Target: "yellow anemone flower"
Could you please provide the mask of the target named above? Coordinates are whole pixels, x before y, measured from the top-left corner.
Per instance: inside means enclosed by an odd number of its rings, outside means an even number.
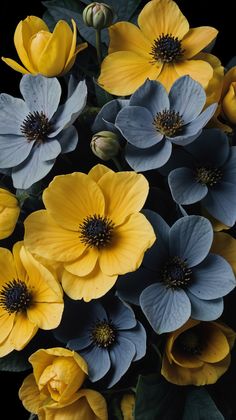
[[[39,420],[50,420],[79,420],[83,419],[90,420],[107,420],[107,409],[105,399],[98,392],[88,389],[80,389],[87,376],[87,365],[84,359],[75,352],[64,348],[52,348],[50,349],[40,349],[30,356],[29,360],[33,367],[33,374],[29,375],[24,381],[19,391],[19,397],[27,410],[37,415]]]
[[[19,203],[15,195],[4,189],[0,188],[0,239],[2,239],[6,238],[12,234],[15,228],[20,212],[20,208]]]
[[[103,60],[100,76],[98,80],[101,86],[110,93],[120,96],[132,94],[136,89],[144,83],[147,78],[159,81],[169,90],[175,80],[184,75],[188,75],[206,87],[213,74],[212,66],[208,62],[193,57],[211,43],[219,32],[211,27],[189,28],[188,22],[175,2],[171,0],[152,0],[146,4],[138,17],[138,27],[128,22],[119,22],[109,27],[110,43],[108,56]]]
[[[236,66],[230,69],[225,75],[223,85],[221,103],[222,105],[221,110],[221,114],[224,119],[232,125],[236,125]]]
[[[202,322],[190,319],[186,324],[174,332],[168,334],[166,343],[165,352],[163,357],[161,373],[168,381],[177,385],[206,385],[215,383],[227,370],[230,364],[231,359],[230,352],[234,344],[236,333],[226,325],[218,322]]]
[[[58,283],[47,269],[37,261],[33,257],[25,248],[22,242],[17,242],[13,248],[13,255],[8,249],[0,248],[0,264],[1,268],[0,277],[0,357],[4,356],[14,350],[20,350],[24,348],[36,333],[39,328],[46,330],[54,329],[59,325],[64,307],[62,292]]]
[[[43,199],[46,209],[35,212],[28,216],[25,222],[25,243],[30,251],[49,259],[63,263],[62,286],[66,293],[73,299],[82,299],[86,301],[103,296],[114,285],[119,274],[135,271],[141,264],[145,252],[154,242],[156,238],[152,227],[144,215],[139,213],[146,200],[149,188],[147,180],[143,175],[132,172],[114,172],[110,169],[102,165],[97,165],[90,171],[88,175],[77,172],[71,174],[56,176],[43,193]]]
[[[67,22],[63,20],[58,21],[52,34],[43,20],[35,16],[28,16],[27,18],[19,22],[16,28],[14,36],[14,44],[23,66],[11,59],[2,57],[3,61],[15,70],[23,74],[41,74],[47,77],[61,76],[69,71],[73,65],[77,54],[87,47],[87,43],[83,43],[76,46],[76,40],[77,38],[75,21],[72,18],[73,33]]]

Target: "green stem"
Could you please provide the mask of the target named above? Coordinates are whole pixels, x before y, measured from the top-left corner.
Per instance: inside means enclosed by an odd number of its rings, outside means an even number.
[[[120,163],[116,157],[112,158],[112,160],[116,166],[118,170],[119,171],[123,171],[123,169]]]
[[[100,68],[102,60],[101,47],[101,31],[102,30],[98,29],[96,31],[96,42],[97,58],[99,66]]]

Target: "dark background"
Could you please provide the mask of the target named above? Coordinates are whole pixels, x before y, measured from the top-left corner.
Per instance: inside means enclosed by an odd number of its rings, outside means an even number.
[[[219,33],[213,52],[221,61],[225,66],[232,56],[236,55],[235,11],[235,2],[226,0],[223,2],[196,0],[176,0],[177,3],[189,21],[191,27],[204,26],[212,26],[218,29]],[[13,2],[8,0],[1,9],[0,20],[0,55],[18,60],[14,47],[13,40],[14,31],[19,21],[23,19],[28,15],[35,15],[41,17],[45,10],[40,1],[34,0],[30,2],[20,1]],[[29,417],[23,408],[17,397],[18,390],[27,373],[18,374],[0,372],[1,394],[1,413],[5,413],[4,418],[23,420]],[[19,92],[18,87],[21,75],[11,69],[4,63],[0,60],[0,92],[5,92],[15,96],[19,96]],[[230,375],[225,378],[227,388],[231,388],[229,382],[234,376],[234,384],[232,380],[232,387],[235,388],[235,373]],[[148,2],[143,1],[143,5]],[[231,399],[233,400],[233,393]]]

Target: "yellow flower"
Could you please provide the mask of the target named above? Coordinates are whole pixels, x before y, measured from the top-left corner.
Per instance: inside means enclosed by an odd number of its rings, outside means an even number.
[[[29,360],[33,367],[33,374],[29,375],[24,381],[19,391],[19,397],[27,410],[37,415],[39,420],[80,420],[84,419],[89,420],[107,420],[107,409],[105,399],[98,392],[88,389],[80,389],[87,375],[87,365],[84,359],[76,353],[67,349],[61,348],[52,348],[50,349],[40,349],[30,356]]]
[[[70,70],[74,63],[77,54],[87,47],[87,43],[83,43],[76,46],[76,24],[72,18],[73,33],[68,23],[62,20],[58,21],[52,34],[45,22],[41,19],[35,16],[28,16],[27,18],[19,22],[16,28],[14,36],[14,44],[23,66],[11,59],[2,57],[3,61],[15,70],[23,74],[41,74],[46,77],[61,76]]]
[[[20,212],[20,208],[19,203],[15,195],[4,189],[0,188],[0,239],[2,239],[6,238],[11,235],[15,228]]]
[[[202,322],[190,319],[184,326],[172,333],[168,334],[166,343],[165,352],[163,357],[161,373],[168,381],[178,385],[205,385],[215,383],[227,370],[231,362],[230,350],[233,346],[236,335],[234,331],[226,325],[218,322]]]
[[[221,114],[225,120],[229,122],[230,124],[235,125],[236,123],[236,66],[232,68],[225,74],[222,92],[222,96],[221,101],[222,105]]]
[[[134,418],[135,399],[134,394],[126,394],[122,397],[121,402],[121,410],[123,417],[124,420],[134,420],[135,416]]]
[[[0,248],[0,264],[1,268],[0,277],[0,358],[14,350],[20,350],[24,348],[36,333],[39,328],[46,330],[54,329],[59,325],[64,307],[62,293],[61,289],[58,283],[47,269],[37,261],[33,257],[25,248],[22,242],[17,242],[13,248],[13,255],[8,249]]]
[[[171,0],[152,0],[146,4],[138,17],[138,27],[128,22],[119,22],[113,25],[109,29],[110,40],[109,53],[102,63],[101,74],[98,80],[101,86],[110,93],[120,96],[132,94],[136,89],[144,83],[147,78],[159,81],[169,90],[175,80],[184,75],[188,75],[206,87],[213,74],[212,66],[207,62],[194,57],[210,43],[218,33],[216,29],[209,27],[189,28],[189,24],[175,2]]]
[[[222,232],[215,232],[214,235],[211,251],[213,253],[219,254],[227,260],[231,266],[235,274],[236,274],[236,240],[230,235],[226,233]]]
[[[149,189],[147,180],[143,175],[132,172],[114,172],[110,169],[102,165],[96,165],[87,175],[79,172],[55,177],[43,194],[43,199],[46,209],[35,212],[28,216],[25,222],[25,243],[29,250],[46,258],[63,263],[62,286],[66,293],[73,299],[82,299],[86,301],[103,296],[114,285],[119,274],[124,274],[135,270],[140,266],[145,252],[155,241],[155,235],[152,227],[143,214],[139,213],[145,202]]]

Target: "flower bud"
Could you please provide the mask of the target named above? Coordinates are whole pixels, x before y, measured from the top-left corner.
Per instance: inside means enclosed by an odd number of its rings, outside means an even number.
[[[111,159],[117,156],[120,150],[120,145],[117,134],[114,133],[109,131],[101,131],[97,133],[92,137],[91,145],[90,143],[90,145],[92,150],[95,155],[104,161],[110,160]]]
[[[236,124],[236,82],[232,82],[229,87],[228,91],[223,99],[222,103],[222,107],[223,113],[227,120],[232,124]]]
[[[93,2],[86,7],[83,12],[83,18],[84,22],[87,26],[92,27],[97,30],[100,30],[110,26],[111,25],[114,18],[114,12],[112,8],[108,5],[104,3],[101,3]]]

